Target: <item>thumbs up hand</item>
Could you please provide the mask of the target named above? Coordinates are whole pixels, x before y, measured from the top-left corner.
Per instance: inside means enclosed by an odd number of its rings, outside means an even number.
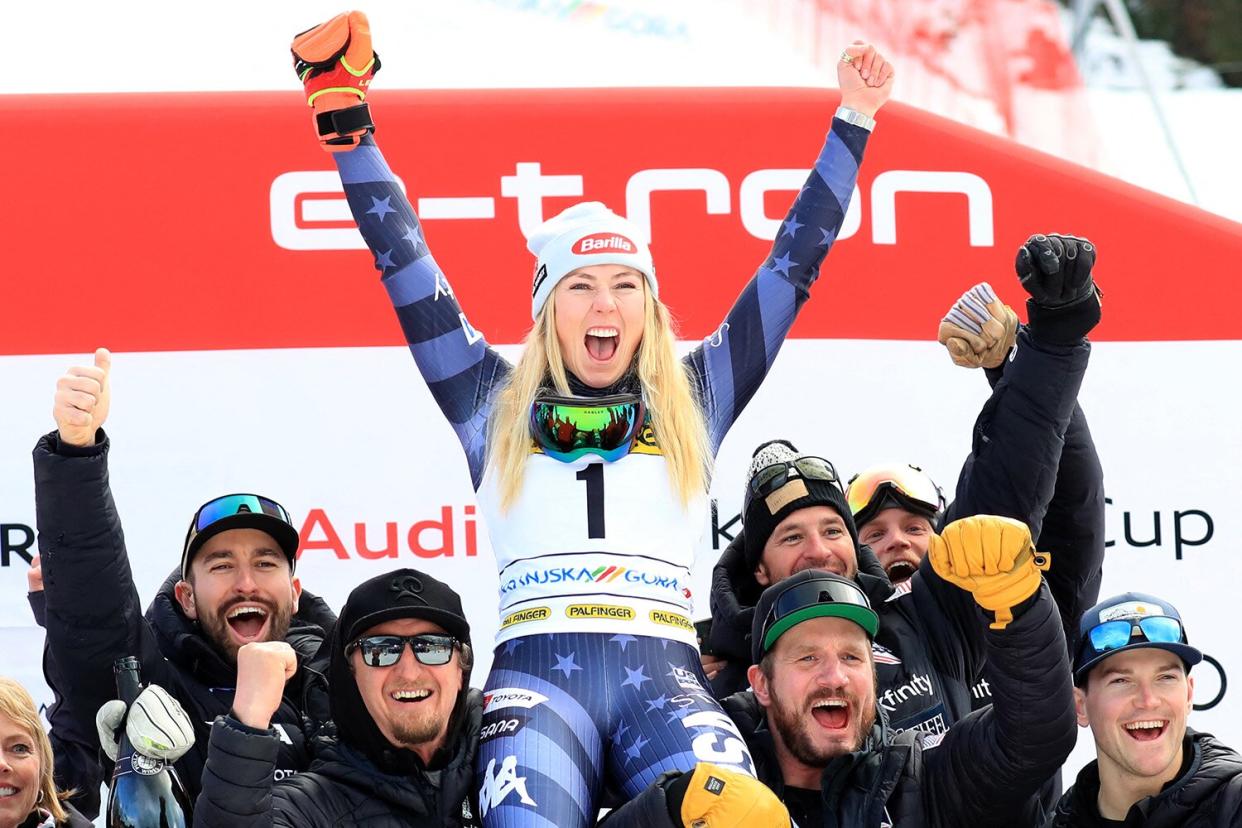
[[[53,416],[58,428],[60,439],[65,444],[84,447],[94,445],[97,430],[102,427],[108,415],[110,400],[109,376],[111,365],[111,353],[106,349],[100,348],[95,353],[93,366],[71,366],[57,382],[54,399]]]

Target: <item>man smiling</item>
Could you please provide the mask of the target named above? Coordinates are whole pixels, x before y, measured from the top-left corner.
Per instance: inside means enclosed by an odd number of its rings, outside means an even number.
[[[967,716],[943,734],[891,730],[877,698],[876,657],[873,642],[882,622],[856,580],[824,570],[803,570],[765,590],[756,608],[751,639],[753,665],[748,670],[753,689],[725,699],[724,705],[748,743],[759,778],[776,792],[801,828],[832,825],[1029,825],[1034,793],[1067,757],[1074,741],[1069,664],[1058,613],[1040,573],[1028,530],[1014,520],[978,515],[951,524],[929,544],[931,564],[944,580],[974,597],[974,616],[987,646],[986,674],[994,689],[994,706]]]
[[[1190,646],[1177,609],[1155,596],[1131,592],[1101,602],[1083,615],[1079,627],[1079,648],[1075,663],[1075,703],[1079,726],[1091,728],[1098,759],[1084,767],[1073,786],[1061,799],[1051,824],[1057,826],[1234,826],[1242,824],[1242,757],[1209,735],[1186,727],[1192,706],[1194,682],[1189,670],[1203,659],[1200,650]]]
[[[197,793],[206,756],[209,723],[232,707],[239,649],[252,642],[287,641],[303,660],[315,654],[333,617],[320,599],[303,595],[294,571],[299,537],[288,513],[279,503],[257,494],[229,494],[209,500],[195,512],[182,546],[180,566],[157,595],[145,618],[135,585],[118,513],[109,485],[108,460],[111,443],[103,429],[109,411],[111,354],[100,348],[92,366],[72,367],[58,382],[53,411],[57,430],[41,438],[34,452],[37,521],[45,592],[48,648],[62,673],[66,708],[83,733],[96,734],[96,711],[116,695],[113,661],[124,656],[139,657],[143,682],[162,686],[189,714],[195,743],[174,765],[191,796]],[[282,699],[273,720],[282,735],[275,769],[282,774],[303,770],[308,761],[304,735],[300,669],[292,692]],[[119,723],[124,711],[100,726],[105,733]]]

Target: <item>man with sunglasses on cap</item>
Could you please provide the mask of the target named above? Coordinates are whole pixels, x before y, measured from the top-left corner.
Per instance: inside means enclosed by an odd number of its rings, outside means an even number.
[[[990,709],[973,713],[942,734],[891,729],[883,700],[885,689],[875,678],[880,656],[874,641],[883,634],[885,618],[852,577],[822,569],[804,570],[763,591],[753,616],[749,678],[753,689],[730,696],[722,703],[747,741],[759,778],[779,796],[800,828],[824,826],[987,825],[1010,826],[1030,824],[1032,796],[1067,758],[1075,742],[1069,662],[1057,611],[1040,575],[1041,563],[1025,526],[1005,517],[977,516],[955,522],[930,541],[929,561],[947,585],[971,602],[969,619],[983,642],[996,699]]]
[[[1074,701],[1079,726],[1090,727],[1098,757],[1082,769],[1073,787],[1061,798],[1049,826],[1184,828],[1242,826],[1242,756],[1207,734],[1186,727],[1192,707],[1194,683],[1189,671],[1204,655],[1189,644],[1178,610],[1155,596],[1130,592],[1106,600],[1089,609],[1081,618],[1074,662]]]
[[[296,653],[284,642],[247,643],[238,653],[237,694],[230,712],[217,718],[212,726],[206,771],[194,815],[195,828],[269,826],[479,826],[478,804],[472,800],[475,760],[485,706],[480,692],[469,687],[472,658],[469,627],[457,592],[431,576],[412,569],[401,569],[371,578],[352,591],[324,647],[330,712],[336,735],[324,739],[309,770],[279,782],[272,781],[282,740],[271,725],[288,681],[297,671]],[[493,699],[488,704],[493,731],[521,726],[523,707]]]
[[[99,739],[102,749],[115,757],[116,732],[122,721],[137,750],[173,762],[190,796],[198,792],[210,722],[233,706],[239,650],[249,642],[287,641],[303,660],[314,655],[334,617],[320,599],[305,596],[294,573],[299,536],[286,510],[276,502],[254,494],[227,495],[208,502],[195,513],[182,547],[181,562],[143,616],[107,474],[110,441],[102,428],[109,412],[111,354],[100,348],[92,366],[72,367],[58,382],[53,412],[58,429],[40,439],[34,451],[38,536],[46,601],[47,647],[64,677],[60,684],[70,714]],[[276,768],[281,775],[304,769],[309,759],[303,731],[302,670],[281,699],[274,720],[281,736]],[[128,715],[116,696],[113,662],[125,656],[139,657],[142,681],[150,685],[132,706],[141,715]]]

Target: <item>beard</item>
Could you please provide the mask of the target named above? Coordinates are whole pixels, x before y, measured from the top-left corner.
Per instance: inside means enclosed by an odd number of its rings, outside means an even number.
[[[230,636],[228,623],[226,619],[227,613],[237,605],[243,603],[258,604],[268,611],[268,633],[263,641],[282,641],[287,634],[291,623],[292,607],[289,603],[282,607],[263,599],[250,598],[236,600],[220,607],[218,612],[209,613],[199,612],[199,624],[204,635],[229,664],[236,665],[237,655],[240,645]]]
[[[391,721],[392,731],[398,745],[405,747],[409,747],[433,741],[440,735],[445,725],[445,719],[437,715],[436,711],[427,711],[414,716],[406,716],[395,718]]]
[[[787,749],[799,762],[810,767],[825,767],[834,757],[857,751],[863,747],[876,719],[875,704],[863,704],[859,698],[842,693],[826,692],[817,694],[800,705],[789,703],[778,697],[774,686],[769,686],[770,705],[768,711],[772,726]],[[849,713],[857,726],[857,735],[853,744],[832,743],[828,745],[817,744],[812,735],[813,729],[819,727],[810,713],[817,702],[833,698],[847,700]]]

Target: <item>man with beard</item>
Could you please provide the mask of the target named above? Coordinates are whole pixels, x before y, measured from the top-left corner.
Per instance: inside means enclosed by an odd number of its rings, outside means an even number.
[[[1074,785],[1062,798],[1049,825],[1055,827],[1149,826],[1153,828],[1210,828],[1242,825],[1242,757],[1210,734],[1186,727],[1195,689],[1190,670],[1204,655],[1189,643],[1179,612],[1170,604],[1152,595],[1130,592],[1105,600],[1086,612],[1081,619],[1074,668],[1074,694],[1079,726],[1090,727],[1098,757],[1081,770]]]
[[[72,367],[58,382],[53,412],[58,429],[40,439],[34,451],[37,520],[46,605],[47,647],[60,672],[66,710],[85,732],[95,734],[95,712],[117,694],[112,664],[121,657],[138,656],[143,681],[164,688],[189,714],[193,732],[173,745],[151,747],[138,740],[134,746],[164,758],[180,756],[175,766],[191,797],[197,793],[206,756],[208,724],[233,706],[238,649],[251,642],[287,641],[303,660],[315,654],[333,617],[321,600],[303,594],[294,570],[299,538],[287,511],[273,500],[254,494],[225,495],[204,503],[194,514],[182,549],[181,564],[143,617],[108,476],[109,439],[102,429],[110,406],[110,353],[100,348],[92,366]],[[280,773],[300,771],[309,762],[302,729],[303,700],[300,669],[284,694],[273,721],[283,737],[276,766]],[[120,716],[101,715],[104,748]]]
[[[969,715],[944,733],[895,732],[888,724],[877,683],[874,641],[884,624],[855,580],[824,570],[807,569],[763,591],[753,618],[751,689],[728,698],[722,703],[747,741],[759,778],[779,796],[800,828],[824,826],[1009,826],[1030,824],[1032,796],[1067,758],[1075,742],[1069,662],[1057,610],[1040,576],[1041,563],[1025,526],[1005,517],[977,516],[957,521],[931,540],[928,559],[950,588],[960,591],[972,604],[970,618],[984,642],[994,705]],[[645,792],[639,800],[659,796],[659,790]]]
[[[232,710],[213,724],[206,770],[194,814],[195,828],[254,828],[258,826],[336,827],[341,826],[479,826],[477,802],[473,800],[473,767],[479,739],[483,705],[481,693],[468,687],[472,660],[469,627],[456,592],[431,576],[411,569],[401,569],[369,579],[351,593],[326,644],[328,695],[337,737],[325,739],[308,771],[288,779],[272,782],[282,741],[271,725],[288,680],[296,674],[298,663],[293,649],[285,642],[246,643],[239,652],[237,690]],[[505,711],[511,717],[520,717],[520,708]],[[524,790],[515,780],[515,800]]]

